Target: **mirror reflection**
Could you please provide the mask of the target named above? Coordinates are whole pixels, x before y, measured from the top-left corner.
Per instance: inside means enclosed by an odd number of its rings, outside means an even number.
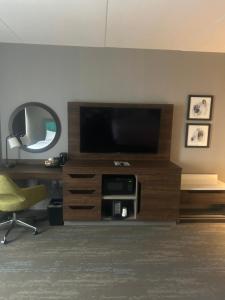
[[[21,106],[13,113],[10,119],[10,132],[20,140],[22,147],[25,151],[34,152],[41,152],[46,150],[52,147],[57,141],[59,137],[60,133],[60,124],[59,120],[57,116],[52,109],[45,105],[40,103],[32,102],[34,103],[28,103]]]

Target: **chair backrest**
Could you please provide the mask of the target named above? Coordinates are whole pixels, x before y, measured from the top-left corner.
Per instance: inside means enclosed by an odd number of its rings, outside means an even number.
[[[17,194],[22,195],[21,189],[19,188],[11,178],[5,175],[1,174],[0,175],[0,194]]]

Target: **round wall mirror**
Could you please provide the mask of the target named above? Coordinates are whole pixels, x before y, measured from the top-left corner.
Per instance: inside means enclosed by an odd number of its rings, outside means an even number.
[[[57,142],[60,136],[61,130],[60,120],[56,114],[51,108],[44,104],[36,102],[30,102],[24,104],[20,106],[14,111],[10,117],[9,124],[9,130],[11,135],[17,137],[21,144],[21,148],[25,151],[38,153],[43,152],[53,147]]]

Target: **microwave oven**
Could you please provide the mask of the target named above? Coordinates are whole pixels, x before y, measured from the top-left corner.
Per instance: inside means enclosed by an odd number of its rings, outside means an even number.
[[[135,194],[136,190],[136,179],[134,175],[103,175],[102,180],[102,194],[105,195],[130,195]]]

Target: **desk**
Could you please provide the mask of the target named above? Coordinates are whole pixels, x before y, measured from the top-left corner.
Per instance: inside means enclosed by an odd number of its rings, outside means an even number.
[[[26,179],[34,179],[55,180],[62,180],[62,169],[60,168],[46,168],[44,165],[40,164],[30,164],[20,163],[22,164],[17,164],[15,167],[11,168],[0,167],[0,174],[4,174],[8,175],[13,179],[19,180]]]
[[[46,182],[49,192],[49,198],[52,198],[54,194],[58,194],[56,198],[61,198],[61,193],[59,190],[59,180],[62,180],[62,168],[46,168],[43,163],[43,161],[26,160],[24,163],[24,161],[19,163],[14,167],[10,168],[7,168],[3,166],[0,167],[0,174],[4,174],[7,175],[14,180],[28,180],[32,179],[37,180],[47,180],[51,182],[56,180],[57,184],[54,188]],[[45,210],[48,202],[46,200],[45,203],[39,204],[35,208],[42,211],[41,215],[43,215],[43,209]],[[54,189],[54,192],[51,191]]]

